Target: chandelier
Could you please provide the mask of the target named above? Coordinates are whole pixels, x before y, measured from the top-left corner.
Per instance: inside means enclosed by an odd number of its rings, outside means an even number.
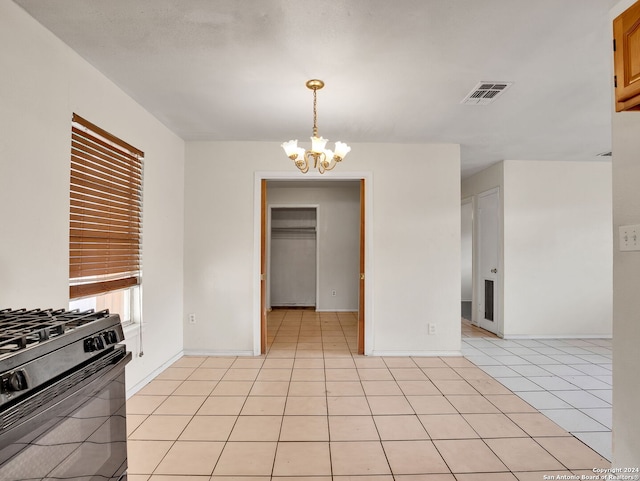
[[[295,166],[303,173],[308,173],[312,160],[313,162],[313,167],[318,169],[319,173],[322,174],[326,171],[331,170],[336,166],[339,161],[340,163],[351,149],[347,144],[339,141],[335,143],[335,152],[325,148],[326,144],[328,140],[318,136],[317,119],[317,90],[321,89],[325,86],[323,80],[313,79],[306,82],[306,86],[313,91],[313,135],[311,138],[312,145],[309,151],[297,146],[298,140],[291,140],[282,144],[282,146],[287,156],[294,161]]]

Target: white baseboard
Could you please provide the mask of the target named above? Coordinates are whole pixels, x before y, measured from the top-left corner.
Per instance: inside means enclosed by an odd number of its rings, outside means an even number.
[[[183,352],[179,352],[167,361],[153,371],[147,376],[142,380],[132,387],[126,390],[126,395],[127,399],[134,395],[144,387],[163,371],[183,356]]]
[[[511,335],[502,335],[503,339],[508,340],[525,340],[548,339],[612,339],[612,334],[564,334],[566,335],[550,334],[533,335],[525,334],[513,334]]]
[[[393,357],[461,357],[463,356],[461,351],[382,351],[376,350],[371,352],[370,356]]]
[[[167,368],[184,356],[198,356],[225,357],[254,356],[253,351],[205,351],[189,350],[179,352],[152,372],[142,380],[132,387],[127,390],[126,395],[127,399],[133,396]]]
[[[183,350],[184,356],[199,356],[222,357],[246,357],[248,356],[255,357],[253,351],[228,351],[206,350]]]
[[[358,311],[358,309],[320,309],[316,308],[316,312],[344,312],[357,313]]]

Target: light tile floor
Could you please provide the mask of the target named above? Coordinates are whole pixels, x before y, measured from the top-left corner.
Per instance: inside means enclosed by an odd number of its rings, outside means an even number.
[[[320,313],[300,310],[273,311],[268,319],[269,351],[261,358],[185,357],[173,364],[128,401],[129,481],[291,481],[303,477],[308,481],[352,481],[355,475],[361,481],[409,481],[542,480],[544,475],[589,474],[594,467],[609,467],[611,463],[513,393],[468,359],[427,357],[403,358],[357,356],[356,351],[356,317],[350,313]],[[464,338],[471,355],[483,356],[476,344],[483,338]]]
[[[610,339],[552,339],[504,340],[472,325],[467,320],[463,320],[462,328],[463,336],[462,351],[464,356],[532,406],[606,458],[611,460],[612,440],[611,436],[612,420],[612,347]]]

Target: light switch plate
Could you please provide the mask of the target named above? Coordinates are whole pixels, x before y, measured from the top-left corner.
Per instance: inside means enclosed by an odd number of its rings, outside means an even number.
[[[640,224],[636,225],[628,225],[619,227],[619,251],[640,251]]]

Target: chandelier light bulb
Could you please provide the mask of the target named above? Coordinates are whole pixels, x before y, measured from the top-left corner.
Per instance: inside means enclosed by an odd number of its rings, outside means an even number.
[[[324,152],[325,156],[325,160],[323,161],[327,162],[327,166],[330,160],[331,162],[331,159],[334,159],[334,152],[329,149],[325,149]]]
[[[351,151],[351,147],[350,147],[345,143],[338,141],[335,145],[335,156],[343,160],[345,156]]]
[[[296,155],[297,153],[297,139],[295,140],[291,140],[282,144],[281,145],[285,151],[286,155],[292,159],[292,155]]]
[[[327,142],[328,142],[328,139],[323,139],[325,138],[319,137],[320,138],[314,136],[310,138],[312,143],[312,147],[311,148],[312,152],[317,153],[319,153],[318,154],[323,152]]]

